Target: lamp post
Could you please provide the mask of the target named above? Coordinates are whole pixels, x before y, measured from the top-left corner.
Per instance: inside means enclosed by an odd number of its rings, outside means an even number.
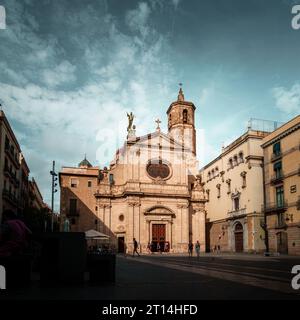
[[[52,186],[51,203],[51,212],[52,210],[51,217],[51,232],[53,232],[53,225],[54,205],[54,195],[57,191],[56,187],[57,185],[57,181],[56,183],[57,179],[58,181],[57,174],[55,171],[55,161],[53,161],[52,171],[51,169],[50,174],[52,177]]]

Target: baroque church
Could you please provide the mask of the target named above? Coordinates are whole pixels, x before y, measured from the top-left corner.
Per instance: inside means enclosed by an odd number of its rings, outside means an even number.
[[[115,246],[118,252],[131,251],[134,237],[140,245],[140,251],[146,252],[148,244],[152,243],[155,249],[158,242],[161,248],[165,248],[171,252],[186,252],[189,241],[200,241],[201,251],[205,251],[206,244],[205,229],[206,215],[205,208],[206,198],[201,178],[198,174],[199,169],[196,154],[195,105],[191,102],[185,101],[183,92],[180,88],[177,100],[170,105],[167,111],[168,133],[162,133],[158,119],[156,131],[143,136],[136,136],[133,113],[127,114],[129,122],[127,130],[127,136],[123,146],[117,150],[114,158],[109,167],[100,168],[92,166],[86,158],[76,167],[63,167],[59,175],[61,190],[61,216],[70,221],[71,231],[86,231],[92,229],[99,231],[109,236],[111,245]]]

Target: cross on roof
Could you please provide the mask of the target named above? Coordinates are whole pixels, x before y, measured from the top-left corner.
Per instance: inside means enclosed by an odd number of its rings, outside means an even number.
[[[160,124],[161,122],[159,118],[158,117],[155,121],[157,124],[157,130],[161,129],[160,128]]]

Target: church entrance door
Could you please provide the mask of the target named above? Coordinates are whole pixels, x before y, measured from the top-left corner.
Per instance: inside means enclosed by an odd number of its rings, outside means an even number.
[[[166,225],[164,224],[153,224],[152,227],[152,250],[153,252],[157,252],[159,251],[163,252],[165,248],[166,234]]]
[[[125,241],[124,237],[118,237],[118,253],[125,253]]]

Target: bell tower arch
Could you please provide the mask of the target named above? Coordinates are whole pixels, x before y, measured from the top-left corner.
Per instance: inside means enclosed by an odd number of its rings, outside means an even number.
[[[183,91],[181,87],[180,88],[177,100],[170,105],[167,111],[168,121],[168,130],[169,136],[183,145],[185,149],[190,149],[195,156],[196,154],[196,141],[195,118],[195,112],[196,106],[191,102],[185,101]]]

